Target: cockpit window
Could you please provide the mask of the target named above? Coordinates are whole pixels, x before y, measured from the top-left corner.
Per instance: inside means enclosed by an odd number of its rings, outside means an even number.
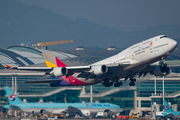
[[[167,37],[168,36],[161,36],[160,39]]]

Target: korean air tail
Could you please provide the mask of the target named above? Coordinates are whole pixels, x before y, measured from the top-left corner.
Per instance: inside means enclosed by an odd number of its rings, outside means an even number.
[[[163,99],[165,111],[168,112],[174,112],[171,108],[169,104],[164,100]]]
[[[23,103],[17,96],[9,87],[5,86],[4,89],[8,98],[10,104],[12,105],[19,104]]]
[[[44,58],[45,62],[48,68],[49,67],[67,67],[67,65],[66,65],[55,56],[50,52],[48,51],[44,52],[42,54]]]

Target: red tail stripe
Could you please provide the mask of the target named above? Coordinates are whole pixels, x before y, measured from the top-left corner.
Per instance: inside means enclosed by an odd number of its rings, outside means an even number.
[[[56,61],[57,67],[67,67],[67,65],[65,64],[56,57]]]

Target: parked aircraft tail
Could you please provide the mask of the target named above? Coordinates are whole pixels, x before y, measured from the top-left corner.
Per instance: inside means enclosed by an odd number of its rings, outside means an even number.
[[[3,65],[5,69],[10,69],[11,67],[12,66],[4,65]]]
[[[171,108],[169,104],[164,100],[163,99],[165,111],[168,112],[174,112]]]
[[[10,104],[18,104],[23,103],[17,96],[9,87],[5,86],[4,85],[4,89],[8,98]]]
[[[50,52],[48,51],[44,52],[42,54],[46,63],[47,67],[67,67],[67,65],[66,65],[55,56]]]

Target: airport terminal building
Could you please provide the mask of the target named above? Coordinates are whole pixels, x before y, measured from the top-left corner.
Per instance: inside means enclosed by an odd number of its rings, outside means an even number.
[[[162,104],[163,94],[163,85],[162,78],[148,75],[147,77],[137,79],[136,85],[132,87],[128,85],[129,81],[124,82],[121,87],[105,87],[100,84],[94,85],[92,87],[92,95],[90,94],[91,90],[91,86],[81,87],[51,87],[47,84],[25,84],[22,82],[26,81],[40,79],[47,79],[51,77],[47,76],[43,76],[43,72],[24,71],[18,70],[9,70],[4,68],[4,65],[13,66],[26,66],[30,65],[37,66],[46,66],[43,59],[42,54],[45,50],[43,50],[22,46],[13,46],[6,49],[0,48],[0,104],[9,104],[3,88],[4,86],[8,86],[25,102],[59,102],[63,103],[65,101],[69,103],[87,102],[94,101],[92,102],[112,103],[116,104],[123,108],[123,109],[132,110],[135,112],[141,112],[145,110],[151,111],[152,110],[151,106],[154,104]],[[51,51],[51,52],[69,66],[74,65],[87,65],[98,61],[113,55],[121,51],[122,50],[110,50],[112,51],[104,50],[85,50],[63,51]],[[164,86],[164,98],[173,105],[173,104],[180,105],[180,68],[176,67],[172,69],[172,73],[165,77]],[[166,60],[167,65],[180,65],[180,57],[179,50],[175,50]]]

